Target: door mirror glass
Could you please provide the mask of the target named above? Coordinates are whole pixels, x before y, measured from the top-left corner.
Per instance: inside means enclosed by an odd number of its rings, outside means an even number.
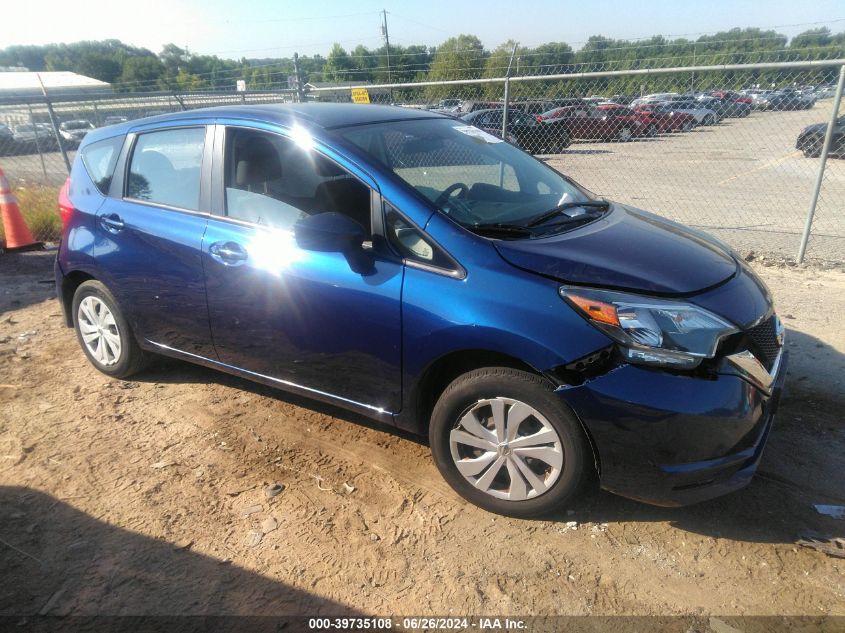
[[[337,212],[328,212],[308,216],[297,222],[294,226],[294,232],[297,244],[301,248],[315,251],[348,253],[361,249],[366,236],[366,232],[363,226],[348,216]]]

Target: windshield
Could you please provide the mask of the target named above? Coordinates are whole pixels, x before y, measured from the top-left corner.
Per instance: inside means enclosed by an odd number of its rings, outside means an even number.
[[[454,220],[470,228],[487,225],[517,225],[525,228],[533,220],[560,206],[593,201],[587,192],[534,158],[496,137],[461,121],[440,118],[364,125],[337,130],[339,134],[385,166]]]

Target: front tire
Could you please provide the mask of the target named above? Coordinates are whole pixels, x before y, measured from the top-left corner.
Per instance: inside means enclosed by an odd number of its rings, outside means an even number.
[[[706,126],[713,125],[715,122],[715,118],[711,115],[707,114],[704,118],[702,122],[702,124]]]
[[[429,430],[429,438],[434,461],[444,478],[463,498],[488,511],[514,517],[534,517],[554,511],[573,499],[584,485],[593,469],[590,447],[579,423],[568,409],[555,395],[551,384],[541,376],[510,368],[484,368],[461,375],[447,387],[435,405]]]
[[[820,158],[823,147],[823,140],[818,138],[813,138],[804,143],[802,150],[804,156],[808,158]]]
[[[126,378],[138,372],[148,364],[148,356],[138,345],[130,326],[123,315],[114,297],[105,285],[95,280],[90,280],[81,284],[74,293],[72,308],[73,323],[80,346],[91,363],[101,372],[115,378]]]

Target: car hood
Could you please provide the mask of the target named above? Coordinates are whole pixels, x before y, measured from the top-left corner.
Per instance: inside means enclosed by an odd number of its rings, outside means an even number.
[[[817,134],[825,134],[828,124],[826,123],[816,123],[818,124],[813,124],[806,127],[802,130],[802,134],[812,133]],[[843,130],[845,130],[845,125],[839,124],[834,125],[834,132],[838,133]]]
[[[738,265],[728,248],[715,239],[703,233],[641,210],[614,203],[612,210],[595,222],[572,231],[545,238],[523,240],[495,241],[495,246],[501,256],[514,266],[568,283],[581,284],[665,295],[681,295],[692,294],[716,286],[736,274]]]

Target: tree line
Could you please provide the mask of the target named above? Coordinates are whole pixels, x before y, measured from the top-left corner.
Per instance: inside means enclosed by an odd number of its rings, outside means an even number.
[[[542,75],[609,70],[841,58],[845,47],[845,32],[833,34],[827,27],[808,30],[790,39],[772,30],[737,28],[692,40],[684,38],[667,39],[659,35],[636,41],[593,36],[577,50],[565,42],[552,42],[525,48],[510,40],[489,51],[475,35],[463,34],[447,39],[438,46],[418,45],[369,48],[360,44],[349,51],[335,43],[327,55],[301,56],[298,61],[303,82],[355,82],[390,83],[477,78],[528,75]],[[235,90],[237,80],[244,80],[248,90],[287,89],[294,72],[293,58],[242,59],[238,60],[195,54],[174,44],[166,44],[158,54],[114,40],[35,46],[11,46],[0,50],[0,66],[22,66],[34,71],[71,71],[107,82],[120,92]],[[722,87],[742,87],[750,82],[764,86],[783,84],[787,78],[776,71],[712,73],[698,80]],[[558,95],[585,91],[587,83],[546,81],[538,88],[536,82],[512,83],[513,94]],[[429,99],[458,94],[463,97],[499,97],[501,84],[487,85],[426,88],[425,95]],[[645,89],[638,77],[614,77],[590,80],[591,92],[631,94]],[[801,73],[802,83],[828,83],[835,79],[836,68],[827,67]],[[689,89],[689,75],[664,76],[651,80],[660,83],[662,89]]]

